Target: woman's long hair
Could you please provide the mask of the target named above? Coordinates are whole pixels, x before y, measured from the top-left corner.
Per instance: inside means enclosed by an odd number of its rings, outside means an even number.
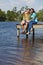
[[[31,9],[32,9],[34,14],[35,11],[32,7]]]

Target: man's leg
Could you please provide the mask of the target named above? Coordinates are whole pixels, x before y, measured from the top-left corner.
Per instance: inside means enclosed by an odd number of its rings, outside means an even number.
[[[24,19],[21,23],[21,26],[23,32],[24,30],[24,26],[25,22]]]

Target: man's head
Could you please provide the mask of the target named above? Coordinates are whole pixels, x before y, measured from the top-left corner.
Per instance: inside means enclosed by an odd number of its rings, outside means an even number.
[[[30,13],[30,10],[32,9],[29,8],[25,10],[25,12]]]

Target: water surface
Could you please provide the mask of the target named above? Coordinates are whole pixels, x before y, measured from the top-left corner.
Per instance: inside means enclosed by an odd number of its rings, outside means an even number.
[[[16,31],[17,31],[16,26],[16,24],[19,22],[0,22],[0,65],[43,65],[43,29],[35,29],[35,38],[33,42],[32,37],[32,33],[30,34],[28,39],[26,39],[25,35],[22,35],[21,33],[20,38],[17,38]]]

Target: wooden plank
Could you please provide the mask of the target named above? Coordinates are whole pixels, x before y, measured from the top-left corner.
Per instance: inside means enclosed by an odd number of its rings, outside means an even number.
[[[35,24],[34,23],[33,28],[43,28],[43,24]],[[16,25],[17,28],[21,28],[21,25],[19,24]]]
[[[21,26],[20,24],[16,24],[16,28],[19,28],[20,30]],[[25,25],[24,26],[25,28]]]
[[[21,28],[21,25],[20,24],[16,24],[16,28]]]
[[[34,23],[33,28],[43,28],[43,24],[35,24]]]

